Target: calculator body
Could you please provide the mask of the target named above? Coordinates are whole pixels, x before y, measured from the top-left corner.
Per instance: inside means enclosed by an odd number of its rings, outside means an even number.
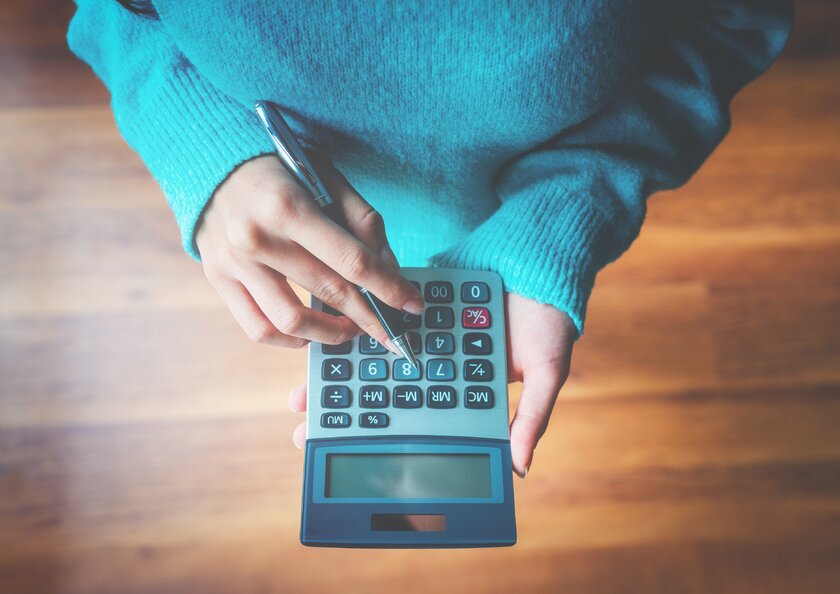
[[[400,272],[422,290],[427,304],[423,316],[404,315],[404,322],[420,365],[419,372],[365,335],[342,345],[309,344],[307,428],[300,542],[306,545],[357,547],[464,547],[513,545],[516,540],[515,516],[509,436],[504,297],[502,279],[493,272],[434,268],[403,268]],[[312,308],[337,314],[313,297]]]

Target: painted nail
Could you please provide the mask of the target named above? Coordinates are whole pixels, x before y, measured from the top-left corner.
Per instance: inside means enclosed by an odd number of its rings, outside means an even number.
[[[425,302],[421,299],[413,299],[404,304],[402,309],[407,312],[415,315],[419,315],[423,313],[425,306]]]

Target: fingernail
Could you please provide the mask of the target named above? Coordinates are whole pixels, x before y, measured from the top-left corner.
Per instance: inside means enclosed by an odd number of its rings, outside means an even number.
[[[391,352],[399,357],[403,356],[399,349],[394,345],[390,339],[388,339],[383,343]]]
[[[415,315],[419,315],[423,313],[425,306],[425,302],[421,299],[412,299],[404,305],[402,309],[407,312]]]
[[[514,472],[522,479],[526,478],[529,472],[533,459],[526,464],[524,472],[521,473],[515,470]]]

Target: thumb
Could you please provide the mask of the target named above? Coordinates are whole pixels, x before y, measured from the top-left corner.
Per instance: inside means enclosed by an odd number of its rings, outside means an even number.
[[[526,370],[524,374],[522,395],[511,425],[511,452],[514,471],[522,478],[526,476],[532,463],[534,450],[539,440],[546,430],[554,404],[568,372],[569,361],[550,364],[540,364],[537,369]]]
[[[323,171],[322,179],[341,210],[352,234],[379,255],[390,265],[398,271],[399,265],[387,239],[383,218],[355,189],[346,178],[332,163],[320,156],[314,156],[320,167],[319,173]]]

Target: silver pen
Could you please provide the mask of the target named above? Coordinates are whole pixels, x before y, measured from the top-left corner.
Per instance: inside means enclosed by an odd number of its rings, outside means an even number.
[[[312,166],[294,134],[274,104],[267,101],[256,101],[255,109],[276,149],[277,155],[286,168],[306,190],[311,193],[315,201],[331,220],[349,232],[349,228],[340,208],[334,201]],[[384,303],[365,288],[357,286],[357,290],[363,296],[387,334],[391,342],[414,368],[419,368],[410,345],[407,332],[402,328],[402,313]]]

